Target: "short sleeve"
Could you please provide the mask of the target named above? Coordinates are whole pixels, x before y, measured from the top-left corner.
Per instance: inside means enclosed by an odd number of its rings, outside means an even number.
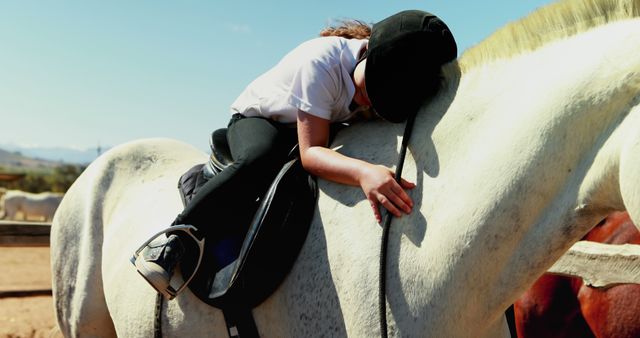
[[[288,103],[301,110],[307,113],[324,119],[331,120],[332,111],[335,105],[335,101],[337,96],[338,87],[331,75],[330,71],[325,68],[327,66],[316,60],[311,60],[302,64],[297,70],[292,80],[291,87],[288,99]]]

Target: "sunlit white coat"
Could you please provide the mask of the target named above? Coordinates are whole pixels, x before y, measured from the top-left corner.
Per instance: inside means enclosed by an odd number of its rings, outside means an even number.
[[[464,60],[446,66],[446,83],[442,91],[419,112],[403,175],[418,185],[411,193],[415,206],[413,214],[394,221],[390,235],[387,278],[389,331],[392,337],[509,337],[502,312],[543,272],[594,225],[612,210],[628,210],[636,224],[640,224],[640,51],[640,20],[622,20],[551,42],[538,49],[464,68]],[[135,248],[155,232],[167,226],[182,209],[176,187],[177,178],[193,164],[205,161],[206,155],[184,144],[162,138],[131,143],[115,148],[94,162],[71,188],[54,220],[51,239],[54,296],[59,324],[67,336],[151,337],[155,294],[127,261]],[[320,180],[320,197],[310,233],[293,269],[278,291],[253,311],[261,335],[265,337],[379,337],[378,296],[378,261],[381,227],[376,223],[361,190]],[[403,126],[372,121],[341,132],[334,144],[341,153],[394,167]],[[164,335],[174,337],[223,337],[225,329],[221,313],[184,291],[162,314]]]

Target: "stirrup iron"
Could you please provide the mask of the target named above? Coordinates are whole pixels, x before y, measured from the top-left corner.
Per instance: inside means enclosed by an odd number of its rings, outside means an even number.
[[[181,231],[186,233],[194,240],[198,247],[199,253],[197,263],[191,275],[186,279],[182,275],[184,282],[177,289],[169,284],[166,291],[170,295],[169,300],[173,299],[179,293],[186,287],[196,274],[201,263],[204,252],[204,248],[205,238],[199,239],[195,236],[194,232],[197,232],[197,228],[191,225],[174,225],[176,226],[171,226],[155,234],[148,240],[141,245],[135,252],[131,260],[135,265],[135,262],[144,248],[160,236],[170,232],[174,232]]]

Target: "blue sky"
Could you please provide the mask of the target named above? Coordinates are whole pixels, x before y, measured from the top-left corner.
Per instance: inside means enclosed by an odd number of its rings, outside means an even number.
[[[372,23],[403,9],[420,9],[432,12],[447,22],[457,40],[460,53],[508,22],[515,20],[552,1],[546,0],[507,0],[361,1],[330,0],[318,1],[210,0],[164,1],[152,0],[70,1],[0,0],[0,144],[94,148],[99,144],[106,147],[145,137],[170,137],[190,143],[205,150],[210,131],[225,126],[229,116],[229,105],[249,82],[276,63],[284,54],[301,42],[316,36],[319,30],[336,19],[353,18]]]

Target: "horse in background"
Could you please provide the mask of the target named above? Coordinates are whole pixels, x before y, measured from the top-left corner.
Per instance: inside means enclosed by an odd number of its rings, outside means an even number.
[[[63,197],[62,193],[45,192],[39,193],[31,193],[18,190],[8,190],[0,200],[0,204],[2,205],[4,212],[3,218],[9,220],[38,220],[48,222],[52,221],[54,215]]]
[[[410,193],[415,205],[412,213],[394,220],[389,235],[386,301],[389,335],[399,337],[509,337],[504,312],[530,285],[604,217],[614,211],[626,209],[637,224],[640,220],[640,60],[640,2],[628,0],[567,0],[541,9],[466,52],[461,58],[443,67],[443,87],[418,113],[402,176],[418,184]],[[155,293],[128,262],[133,251],[153,234],[168,226],[183,208],[176,186],[179,176],[194,165],[205,162],[207,156],[190,145],[166,139],[152,139],[129,143],[110,150],[91,164],[68,191],[54,219],[51,234],[53,293],[58,322],[65,336],[149,337],[154,334]],[[379,337],[378,279],[381,229],[360,189],[320,180],[318,204],[306,241],[291,271],[278,290],[252,311],[259,334],[266,337]],[[391,167],[396,163],[403,126],[373,121],[357,124],[340,132],[331,146],[343,154]],[[222,312],[201,302],[191,292],[184,292],[161,308],[162,331],[165,336],[204,337],[226,335]]]
[[[518,300],[514,305],[516,327],[519,338],[533,338],[537,337],[556,338],[584,337],[609,338],[629,338],[640,337],[640,284],[624,284],[603,288],[595,288],[587,285],[579,278],[548,274],[544,274]],[[640,244],[640,233],[626,212],[615,212],[608,216],[586,235],[583,240],[612,244]]]

